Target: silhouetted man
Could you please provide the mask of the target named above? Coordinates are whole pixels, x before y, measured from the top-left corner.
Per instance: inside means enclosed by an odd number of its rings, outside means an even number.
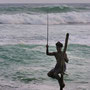
[[[65,54],[63,54],[64,52],[62,51],[63,44],[61,42],[58,41],[56,44],[56,49],[58,50],[56,52],[49,52],[49,49],[48,48],[50,46],[46,45],[46,54],[50,56],[55,56],[56,59],[56,64],[55,67],[51,71],[48,72],[48,74],[47,74],[50,77],[57,79],[59,83],[60,87],[63,87],[64,88],[65,85],[63,79],[61,80],[62,77],[64,76],[62,74],[64,74],[65,71],[66,70],[66,63],[65,62],[67,62],[68,63],[69,60],[68,60],[66,52]],[[61,76],[58,75],[61,74]],[[61,82],[62,81],[62,82]]]

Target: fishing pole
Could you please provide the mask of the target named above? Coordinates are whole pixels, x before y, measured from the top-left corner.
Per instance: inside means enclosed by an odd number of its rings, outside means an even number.
[[[48,46],[49,37],[48,39],[49,33],[49,26],[48,15],[48,11],[47,14],[47,44]]]

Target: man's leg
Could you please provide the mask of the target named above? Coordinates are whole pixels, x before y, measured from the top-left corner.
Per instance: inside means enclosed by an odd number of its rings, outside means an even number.
[[[56,71],[55,69],[53,69],[47,73],[48,76],[52,78],[57,79],[60,87],[64,86],[63,87],[63,89],[65,85],[63,79],[63,75],[61,75],[61,77],[57,74],[61,73],[57,71],[59,70]],[[62,90],[61,87],[60,90]],[[63,81],[63,85],[62,83]]]
[[[60,87],[60,90],[63,90],[61,88],[64,88],[65,86],[63,79],[63,74],[60,75],[62,76],[59,76],[60,70],[56,69],[58,70],[55,70],[54,75],[55,77],[58,81]]]
[[[63,74],[61,74],[61,79],[60,84],[61,82],[61,87],[64,88],[65,86],[65,84],[63,78]],[[62,89],[61,88],[61,90],[62,90]]]
[[[61,86],[61,79],[59,75],[58,75],[55,71],[54,76],[58,81],[60,88]]]
[[[49,77],[54,78],[55,78],[54,73],[54,69],[50,70],[47,74]]]

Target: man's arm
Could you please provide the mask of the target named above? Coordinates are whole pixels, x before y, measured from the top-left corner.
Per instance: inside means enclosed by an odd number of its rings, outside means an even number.
[[[55,52],[49,52],[49,51],[48,47],[50,46],[46,45],[46,55],[53,56],[55,56]]]

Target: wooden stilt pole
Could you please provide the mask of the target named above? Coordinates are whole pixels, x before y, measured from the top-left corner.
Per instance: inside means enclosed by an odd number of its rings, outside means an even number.
[[[69,37],[69,33],[66,34],[65,44],[63,52],[65,55],[66,49],[67,51],[67,46]]]
[[[67,33],[66,36],[64,48],[63,52],[63,56],[62,67],[63,67],[62,70],[61,78],[61,82],[60,87],[61,85],[60,90],[63,90],[64,86],[63,87],[64,81],[63,83],[64,75],[64,62],[65,64],[64,57],[65,52],[66,53],[68,41],[69,37],[69,33]]]

